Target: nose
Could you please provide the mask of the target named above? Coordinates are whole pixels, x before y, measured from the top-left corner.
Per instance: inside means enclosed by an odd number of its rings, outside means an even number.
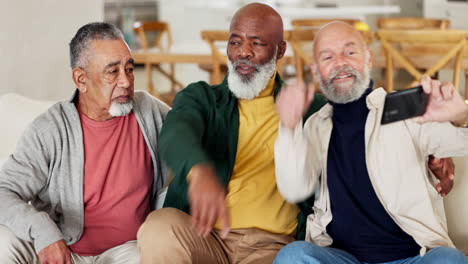
[[[337,56],[335,62],[335,66],[344,66],[348,65],[348,62],[346,56],[342,54],[338,55]]]
[[[239,51],[238,58],[243,59],[250,59],[254,57],[254,53],[253,53],[252,49],[248,43],[244,43],[239,47]]]
[[[129,88],[131,84],[132,81],[133,83],[133,73],[128,73],[124,70],[122,71],[121,71],[118,77],[119,78],[117,83],[118,87],[125,88]]]

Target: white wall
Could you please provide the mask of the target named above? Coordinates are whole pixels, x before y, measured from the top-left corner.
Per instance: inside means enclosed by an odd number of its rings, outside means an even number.
[[[103,17],[103,0],[82,0],[78,1],[66,0],[22,0],[18,1],[0,0],[0,56],[1,60],[0,67],[0,95],[9,92],[14,92],[38,99],[57,100],[70,97],[74,88],[71,78],[71,71],[69,66],[68,47],[69,42],[79,27],[89,22],[102,21]]]

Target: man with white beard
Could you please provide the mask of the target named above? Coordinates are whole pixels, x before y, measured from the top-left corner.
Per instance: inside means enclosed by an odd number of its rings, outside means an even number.
[[[212,86],[204,82],[191,84],[177,95],[163,127],[159,143],[161,155],[175,174],[166,196],[165,207],[151,214],[139,230],[138,243],[144,263],[271,263],[278,250],[292,240],[304,238],[305,218],[311,212],[309,203],[294,204],[286,202],[278,192],[275,180],[273,145],[277,135],[279,120],[275,110],[274,99],[284,84],[276,70],[276,62],[283,57],[286,47],[283,37],[283,25],[280,15],[268,5],[253,3],[242,8],[234,15],[230,25],[227,51],[229,75],[221,84]],[[304,118],[306,118],[326,104],[322,95],[316,95]]]
[[[298,227],[298,217],[304,219],[304,214],[299,212],[299,206],[284,201],[276,187],[274,169],[273,146],[276,137],[279,121],[274,109],[274,98],[283,84],[276,70],[276,61],[283,57],[286,47],[283,37],[283,25],[280,15],[267,5],[255,3],[241,8],[234,16],[231,22],[227,51],[229,74],[221,84],[212,86],[204,82],[191,84],[177,95],[163,127],[159,143],[161,155],[176,174],[169,187],[164,206],[174,208],[164,208],[151,214],[139,230],[138,244],[141,251],[142,263],[271,263],[279,248],[294,240],[295,235],[300,235],[302,228]],[[316,96],[311,112],[316,111],[325,103],[322,96]]]
[[[442,199],[434,189],[434,179],[427,171],[427,156],[432,155],[439,157],[468,155],[468,108],[461,96],[450,83],[441,82],[424,76],[421,81],[425,93],[430,96],[426,112],[422,117],[383,125],[381,123],[386,93],[382,88],[373,89],[368,70],[372,66],[370,53],[360,33],[344,22],[333,22],[320,29],[315,38],[313,54],[314,59],[313,72],[329,103],[302,124],[302,116],[311,100],[307,98],[311,92],[302,84],[287,87],[278,94],[277,109],[281,122],[275,150],[277,186],[282,195],[290,202],[298,202],[310,196],[319,186],[320,192],[314,205],[313,212],[308,218],[306,240],[295,242],[283,248],[275,259],[275,263],[356,264],[366,263],[409,264],[468,263],[468,258],[455,248],[449,237]]]
[[[140,263],[139,253],[136,247],[136,235],[139,227],[151,210],[155,208],[157,194],[162,188],[166,179],[166,170],[157,153],[158,135],[169,107],[145,92],[134,92],[133,59],[121,32],[115,26],[105,23],[90,23],[80,28],[70,43],[70,56],[73,80],[77,88],[71,99],[55,104],[31,123],[18,143],[15,151],[4,164],[0,173],[0,263],[51,263],[69,264],[92,263]]]

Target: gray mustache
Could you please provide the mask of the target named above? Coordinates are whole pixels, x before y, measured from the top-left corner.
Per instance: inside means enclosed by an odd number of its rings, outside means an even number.
[[[237,60],[238,61],[232,63],[233,67],[236,67],[240,65],[240,64],[244,64],[249,66],[253,66],[256,72],[260,71],[259,70],[259,65],[256,64],[248,60],[244,59],[241,59]]]
[[[343,73],[352,75],[356,76],[360,76],[359,75],[358,71],[353,68],[350,66],[340,66],[342,67],[335,68],[330,74],[328,80],[330,81],[337,77],[338,75]]]

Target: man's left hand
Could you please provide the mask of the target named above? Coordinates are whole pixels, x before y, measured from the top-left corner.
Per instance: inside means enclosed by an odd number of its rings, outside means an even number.
[[[438,159],[430,155],[428,163],[428,167],[439,181],[440,182],[436,185],[436,189],[441,196],[444,197],[452,190],[454,182],[454,169],[455,167],[452,158],[446,158]]]
[[[425,114],[417,118],[416,120],[421,123],[428,122],[442,122],[449,121],[456,125],[462,125],[468,117],[468,108],[461,96],[451,83],[443,82],[436,80],[431,80],[429,76],[425,75],[420,79],[425,93],[429,95],[429,102]]]

